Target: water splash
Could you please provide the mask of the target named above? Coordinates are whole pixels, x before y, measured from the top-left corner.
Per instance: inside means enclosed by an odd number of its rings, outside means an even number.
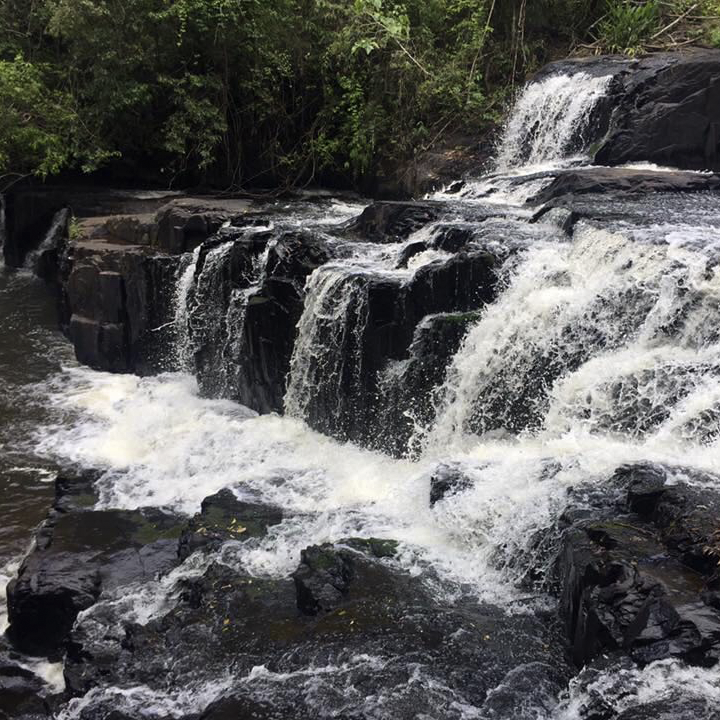
[[[592,141],[591,135],[593,114],[598,102],[606,93],[612,79],[612,75],[596,77],[581,72],[569,75],[565,74],[553,75],[540,81],[529,83],[521,93],[508,117],[497,159],[497,169],[503,173],[521,166],[537,166],[570,162],[585,159],[585,150]]]
[[[37,272],[39,267],[39,262],[44,254],[56,248],[66,230],[69,217],[69,212],[65,207],[55,213],[51,224],[39,246],[26,255],[23,266],[27,269]]]

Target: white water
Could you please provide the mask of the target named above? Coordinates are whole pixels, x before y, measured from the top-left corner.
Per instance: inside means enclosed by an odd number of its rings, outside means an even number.
[[[433,428],[418,428],[419,459],[401,461],[314,433],[302,420],[321,386],[339,391],[347,364],[358,375],[368,280],[375,278],[403,284],[424,264],[443,261],[447,256],[432,249],[413,258],[407,270],[395,268],[404,243],[386,246],[336,241],[342,255],[309,277],[285,401],[288,417],[260,416],[229,401],[200,398],[195,380],[183,372],[146,379],[67,368],[57,384],[52,401],[74,421],[42,433],[39,450],[64,461],[106,470],[99,484],[100,507],[164,506],[192,515],[205,497],[229,486],[241,499],[281,506],[286,518],[262,539],[228,543],[212,559],[260,576],[285,576],[296,568],[302,548],[355,535],[399,540],[398,564],[448,600],[467,595],[501,605],[511,612],[528,612],[553,604],[541,589],[521,586],[525,574],[545,561],[533,543],[537,532],[550,527],[566,505],[568,488],[605,481],[622,462],[650,461],[720,474],[720,349],[716,333],[720,291],[713,239],[719,235],[716,206],[708,214],[668,213],[662,223],[607,229],[584,225],[569,240],[547,232],[519,252],[505,270],[502,293],[470,331],[448,372]],[[566,155],[571,140],[585,131],[584,125],[608,78],[554,77],[525,91],[507,129],[499,164],[561,164],[579,159]],[[532,709],[537,720],[577,720],[592,694],[601,694],[617,712],[678,693],[693,694],[709,711],[718,702],[719,673],[664,661],[641,670],[601,673],[589,688],[575,683],[552,710]],[[70,719],[107,701],[125,712],[176,716],[201,709],[231,686],[228,678],[164,693],[144,686],[99,689],[71,702],[61,717]],[[274,698],[285,687],[301,687],[311,702],[323,682],[342,688],[349,667],[383,673],[388,658],[358,656],[342,666],[310,667],[301,673],[278,673],[259,665],[245,678],[232,678],[260,698]],[[195,555],[165,578],[105,597],[128,621],[146,623],[176,602],[179,580],[202,573],[210,559]],[[176,321],[182,369],[190,367],[192,302],[213,306],[211,277],[231,248],[222,244],[210,252],[202,272],[196,277],[197,252],[184,268],[178,285]],[[470,201],[492,190],[492,203],[515,206],[511,215],[549,179],[518,175],[470,184],[465,194]],[[413,696],[401,687],[393,697],[356,698],[357,689],[347,686],[335,705],[317,710],[324,717],[362,707],[366,717],[392,717],[393,704]],[[429,506],[430,477],[440,466],[452,465],[470,480],[468,488]],[[475,708],[459,705],[458,693],[418,669],[412,681],[434,690],[450,717],[487,719]],[[248,290],[239,290],[223,321],[236,329],[242,325]],[[333,226],[358,209],[336,208],[312,223]],[[537,370],[552,362],[559,368],[545,384],[539,382]],[[432,225],[406,241],[432,240]],[[79,622],[99,622],[91,608]]]
[[[509,116],[497,158],[498,171],[506,172],[522,166],[541,166],[548,163],[570,163],[585,159],[584,152],[589,141],[590,120],[598,100],[604,96],[613,76],[592,77],[585,73],[581,72],[572,75],[558,74],[528,85],[522,92]]]
[[[175,294],[175,311],[174,324],[176,336],[174,345],[176,358],[176,365],[179,370],[190,372],[193,366],[188,310],[188,295],[192,287],[201,247],[199,245],[191,254],[184,256],[178,270],[179,274]]]

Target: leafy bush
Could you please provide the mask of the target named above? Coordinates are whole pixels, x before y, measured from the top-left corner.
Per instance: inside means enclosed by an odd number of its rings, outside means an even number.
[[[610,0],[607,13],[599,26],[600,35],[604,46],[611,52],[618,52],[633,55],[637,53],[642,47],[660,28],[661,13],[659,4],[657,0],[648,0],[644,2],[635,2],[631,0]]]

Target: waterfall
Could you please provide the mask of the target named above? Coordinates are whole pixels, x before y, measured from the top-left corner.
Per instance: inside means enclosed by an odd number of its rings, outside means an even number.
[[[36,272],[40,269],[39,264],[42,260],[44,254],[56,248],[66,230],[69,217],[69,212],[65,207],[55,213],[51,224],[43,239],[37,248],[29,252],[26,256],[24,262],[24,267]]]
[[[288,388],[285,398],[285,409],[288,414],[303,419],[316,418],[328,429],[341,427],[343,413],[348,411],[342,398],[351,397],[361,390],[363,335],[367,318],[367,279],[362,272],[349,272],[343,267],[329,265],[316,270],[308,282],[305,307],[298,326],[298,333],[292,357]]]
[[[240,235],[224,241],[220,236],[210,248],[200,246],[191,254],[187,254],[179,266],[175,294],[175,336],[174,351],[176,368],[189,372],[197,372],[204,391],[213,396],[234,397],[244,351],[244,323],[247,304],[262,282],[269,249],[272,243],[266,243],[260,252],[246,241],[265,227],[243,229]]]
[[[612,79],[611,75],[596,77],[581,73],[553,75],[537,82],[531,82],[522,91],[508,117],[497,158],[497,169],[503,173],[522,166],[537,166],[584,159],[584,152],[592,140],[591,135],[593,113],[599,101],[606,93]]]
[[[717,702],[718,668],[694,667],[691,653],[644,664],[620,640],[602,661],[561,674],[537,695],[536,671],[566,653],[565,638],[546,645],[543,633],[563,617],[573,571],[557,573],[557,560],[574,553],[593,559],[607,519],[653,553],[626,566],[647,575],[648,605],[640,591],[615,605],[641,625],[683,558],[659,524],[631,506],[617,469],[626,462],[662,465],[669,486],[716,487],[720,476],[720,203],[716,193],[645,193],[646,176],[631,195],[632,170],[619,170],[619,189],[600,194],[614,170],[591,168],[568,174],[569,184],[599,171],[601,192],[569,193],[548,209],[525,203],[569,165],[587,159],[612,77],[579,73],[547,77],[524,88],[505,129],[495,175],[468,182],[460,193],[437,193],[435,202],[378,202],[353,223],[341,206],[280,204],[262,212],[277,224],[224,228],[181,259],[175,278],[175,373],[140,378],[71,368],[52,384],[49,404],[78,421],[45,430],[39,446],[46,455],[84,467],[107,469],[97,481],[98,509],[135,511],[153,506],[192,516],[202,509],[210,523],[182,520],[183,543],[196,534],[199,548],[170,572],[138,585],[108,589],[75,623],[84,649],[101,647],[97,685],[62,718],[98,717],[124,692],[128,718],[155,702],[154,717],[207,714],[210,700],[235,696],[281,715],[285,696],[306,714],[330,717],[528,718],[554,720],[621,717],[669,687],[681,702],[686,693]],[[682,615],[695,602],[703,623],[717,610],[694,586],[677,590],[684,606],[662,607],[638,646],[648,647],[668,614]],[[297,592],[317,550],[317,586],[337,605],[303,618]],[[241,514],[264,505],[283,520],[256,532]],[[213,494],[248,505],[215,526]],[[502,662],[510,669],[474,698],[463,693]],[[395,554],[357,552],[336,566],[334,554],[389,541]],[[625,555],[615,564],[612,538],[596,553],[609,572],[625,567]],[[418,586],[438,605],[402,604]],[[421,706],[405,694],[408,686],[433,696]],[[448,666],[433,666],[434,647],[448,649]],[[147,689],[135,662],[150,657]],[[622,577],[611,590],[619,597],[634,580]],[[582,590],[589,618],[597,598]],[[447,624],[446,610],[464,617],[459,626]],[[692,583],[706,582],[689,562]],[[685,710],[667,717],[704,717]],[[458,672],[461,650],[471,659]]]
[[[720,381],[716,327],[713,318],[720,303],[720,278],[706,275],[713,258],[693,249],[646,243],[586,225],[577,229],[572,243],[537,243],[509,268],[508,289],[471,330],[449,368],[430,442],[436,447],[468,444],[489,433],[519,433],[543,430],[557,436],[582,429],[590,433],[623,434],[638,438],[659,431],[701,442],[717,434],[718,396]],[[705,425],[703,433],[691,427]]]
[[[183,256],[178,268],[178,276],[175,293],[175,306],[174,323],[175,329],[174,358],[177,369],[190,372],[193,368],[193,363],[188,310],[188,297],[193,284],[201,248],[199,245],[193,252]]]

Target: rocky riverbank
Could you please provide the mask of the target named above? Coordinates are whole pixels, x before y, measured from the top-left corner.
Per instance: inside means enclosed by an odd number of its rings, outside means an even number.
[[[28,262],[58,288],[61,323],[81,364],[113,374],[64,375],[70,393],[61,401],[85,413],[87,426],[54,429],[42,446],[67,467],[55,481],[55,502],[7,590],[10,625],[0,667],[0,711],[11,717],[156,718],[288,717],[609,720],[660,716],[717,720],[711,688],[720,661],[720,472],[718,442],[717,226],[720,215],[719,136],[720,53],[693,52],[633,61],[615,58],[568,61],[546,68],[518,101],[493,175],[463,178],[424,200],[360,202],[322,196],[272,204],[203,197],[58,191],[9,202],[5,258],[15,266]],[[44,692],[17,652],[63,661],[64,692]],[[666,678],[658,692],[648,691],[658,674]],[[684,673],[697,679],[698,688],[679,682]]]

